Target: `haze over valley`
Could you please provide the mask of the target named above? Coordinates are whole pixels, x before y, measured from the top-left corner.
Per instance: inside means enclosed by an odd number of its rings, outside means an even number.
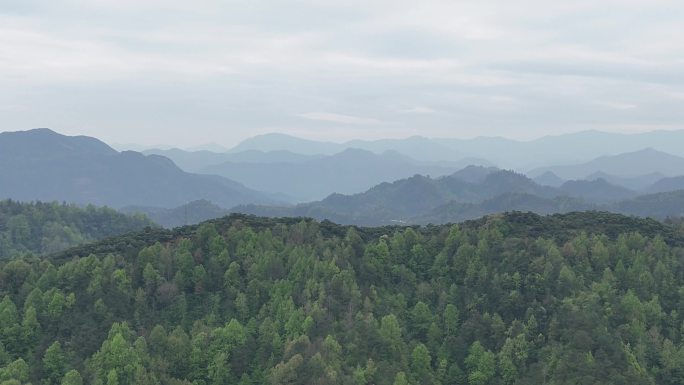
[[[589,210],[606,211],[664,219],[681,215],[684,196],[684,157],[662,150],[668,148],[660,138],[676,138],[684,133],[679,131],[626,135],[587,132],[523,142],[494,138],[481,138],[465,141],[411,137],[403,140],[355,141],[340,144],[319,142],[275,135],[257,136],[223,152],[195,151],[178,149],[133,151],[117,151],[96,138],[64,136],[48,128],[26,131],[0,133],[2,197],[22,201],[55,201],[86,205],[104,205],[130,213],[146,214],[168,227],[190,224],[236,212],[270,216],[310,217],[342,223],[364,225],[450,223],[505,211],[530,211],[542,214]],[[478,141],[505,141],[512,163],[496,163],[487,159],[491,152],[475,152]],[[609,153],[603,154],[571,147],[575,137],[582,137],[591,142],[605,139],[607,135],[615,145]],[[524,163],[521,156],[516,162],[514,154],[523,154],[540,166],[526,169],[514,166]],[[557,164],[564,155],[574,150],[576,163]],[[614,147],[622,147],[630,151],[613,155]],[[644,148],[632,152],[637,140]],[[401,153],[407,148],[413,148],[412,156]]]

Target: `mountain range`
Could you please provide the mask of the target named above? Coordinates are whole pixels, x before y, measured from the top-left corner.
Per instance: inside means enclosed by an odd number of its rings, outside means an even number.
[[[320,201],[297,205],[289,208],[260,206],[254,205],[236,208],[236,211],[269,216],[304,216],[328,219],[341,223],[367,224],[412,223],[416,217],[421,217],[441,206],[454,202],[462,204],[479,204],[485,200],[512,193],[525,194],[542,198],[551,198],[565,194],[562,190],[537,184],[526,176],[518,173],[490,168],[472,166],[453,174],[439,178],[417,175],[390,183],[382,183],[363,193],[350,195],[334,194]]]
[[[118,152],[97,139],[81,136],[64,136],[48,129],[36,129],[28,131],[0,133],[0,197],[24,201],[63,201],[80,204],[92,204],[117,208],[132,205],[167,207],[175,207],[194,200],[207,199],[224,207],[250,203],[276,203],[280,197],[250,189],[241,184],[222,177],[194,174],[182,171],[170,159],[156,155],[146,155],[131,151]]]
[[[650,148],[646,148],[638,151],[609,156],[601,156],[586,163],[539,168],[528,172],[533,176],[538,176],[550,172],[563,179],[573,179],[596,178],[596,173],[607,175],[616,176],[625,179],[641,177],[647,175],[678,176],[684,172],[684,158]]]
[[[537,174],[534,179],[520,172],[496,168],[483,161],[485,165],[464,167],[464,151],[455,151],[453,161],[417,160],[393,149],[382,149],[414,142],[427,146],[428,141],[418,138],[353,143],[368,148],[334,148],[333,144],[294,139],[290,140],[294,150],[273,148],[277,142],[274,136],[257,137],[228,152],[157,150],[174,158],[186,168],[192,168],[203,173],[193,173],[181,169],[167,156],[115,150],[95,138],[64,136],[48,129],[0,133],[0,197],[24,201],[62,201],[79,204],[107,205],[128,212],[142,212],[167,228],[188,224],[234,212],[243,212],[271,216],[305,216],[353,224],[431,223],[454,222],[500,211],[529,210],[544,214],[577,210],[602,210],[661,218],[680,214],[684,196],[677,191],[684,189],[684,158],[651,148],[615,155],[605,155],[583,163],[537,168],[530,175]]]
[[[543,186],[524,175],[510,171],[474,166],[442,178],[432,178],[418,175],[390,183],[383,183],[363,193],[350,195],[334,194],[320,201],[290,206],[248,205],[237,207],[232,211],[265,216],[299,216],[330,220],[340,223],[367,225],[446,223],[472,219],[489,214],[510,211],[530,211],[541,214],[546,214],[590,210],[610,211],[627,214],[663,218],[684,213],[679,207],[684,207],[684,191],[640,195],[636,192],[610,183],[603,179],[564,182],[560,187]]]
[[[426,162],[418,162],[395,151],[388,151],[378,154],[366,150],[354,149],[347,149],[337,154],[300,162],[281,162],[265,163],[243,162],[228,162],[204,168],[203,173],[223,176],[240,182],[253,188],[263,191],[283,193],[301,202],[321,199],[333,193],[350,194],[364,191],[380,183],[405,178],[415,174],[438,176],[447,175],[469,164],[452,162],[443,165]]]
[[[588,131],[579,133],[547,137],[529,141],[517,141],[500,138],[448,139],[432,139],[417,137],[369,141],[355,140],[343,143],[321,142],[303,139],[281,134],[260,135],[246,140],[225,153],[214,153],[206,151],[162,150],[149,150],[145,153],[167,156],[186,171],[220,175],[237,181],[257,190],[286,193],[298,201],[320,199],[333,192],[348,194],[361,192],[375,184],[416,174],[439,176],[471,164],[492,166],[496,164],[503,168],[524,172],[540,184],[559,188],[567,180],[589,180],[604,179],[612,184],[641,192],[654,192],[648,188],[660,179],[682,175],[684,171],[684,157],[661,151],[666,148],[684,156],[681,149],[672,147],[666,139],[677,140],[683,131],[666,131],[632,135]],[[404,159],[391,167],[387,154],[402,155]],[[341,177],[330,181],[319,177],[320,173],[325,175],[336,174]],[[364,164],[360,169],[350,165],[355,161]],[[343,155],[354,150],[357,158]],[[616,153],[615,148],[624,148],[630,151]],[[524,167],[539,163],[540,167]]]
[[[389,150],[395,150],[420,161],[452,161],[470,157],[487,160],[496,166],[520,170],[527,170],[554,165],[573,164],[587,162],[599,157],[638,151],[648,148],[682,157],[684,157],[684,148],[679,144],[684,143],[684,130],[669,131],[662,130],[635,134],[624,134],[594,131],[587,131],[551,136],[525,141],[496,137],[480,137],[465,139],[410,137],[403,139],[355,140],[343,143],[323,142],[304,139],[282,134],[266,134],[247,139],[230,150],[231,153],[249,150],[268,151],[286,150],[301,154],[312,155],[331,155],[351,147],[379,153]]]
[[[254,150],[248,150],[237,152],[216,152],[203,150],[197,151],[189,151],[176,148],[170,149],[150,149],[142,151],[143,154],[150,155],[158,155],[166,157],[170,159],[183,170],[189,172],[201,172],[210,167],[219,165],[225,163],[253,163],[260,164],[283,163],[299,163],[316,160],[324,157],[326,155],[305,155],[285,150],[266,151]]]

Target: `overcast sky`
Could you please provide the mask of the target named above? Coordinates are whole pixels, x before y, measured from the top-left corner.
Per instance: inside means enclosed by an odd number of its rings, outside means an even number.
[[[13,131],[46,126],[63,133],[92,135],[112,143],[171,144],[186,146],[214,142],[229,146],[257,133],[280,132],[309,138],[339,141],[356,138],[402,137],[416,135],[439,137],[470,137],[490,134],[522,139],[589,129],[624,132],[684,128],[684,3],[680,0],[591,0],[477,1],[387,0],[235,1],[115,0],[0,0],[0,131]]]

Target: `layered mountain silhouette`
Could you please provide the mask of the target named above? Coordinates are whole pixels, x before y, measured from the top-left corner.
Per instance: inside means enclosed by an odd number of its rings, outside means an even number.
[[[303,139],[283,134],[266,134],[247,139],[230,151],[237,152],[248,150],[268,151],[285,150],[308,155],[320,154],[331,155],[352,147],[379,153],[389,150],[395,150],[420,161],[441,161],[458,160],[468,157],[486,160],[502,167],[527,170],[557,164],[578,164],[587,162],[602,156],[610,156],[652,148],[658,151],[684,157],[684,129],[674,131],[656,131],[634,134],[624,134],[594,131],[588,131],[543,137],[538,139],[526,141],[513,140],[499,137],[479,137],[468,139],[455,139],[412,137],[403,139],[357,140],[344,143],[323,142]],[[581,179],[589,173],[578,177],[568,177],[558,174],[563,179]],[[616,176],[621,174],[603,170]]]
[[[667,192],[675,190],[684,189],[684,176],[679,176],[675,177],[664,178],[656,182],[650,186],[647,190],[652,193]]]
[[[674,176],[684,174],[684,158],[649,148],[612,156],[601,156],[589,162],[578,164],[548,167],[534,170],[529,173],[531,175],[540,175],[549,171],[564,179],[584,179],[598,172],[621,177],[637,177],[649,174],[658,173],[668,176]]]
[[[545,173],[533,178],[535,182],[541,185],[555,187],[560,187],[566,181],[559,177],[554,173],[550,171],[543,172]]]
[[[558,188],[567,195],[570,196],[584,199],[586,201],[596,203],[611,203],[635,197],[637,193],[627,188],[615,185],[610,183],[603,178],[592,180],[572,180],[564,183]]]
[[[271,151],[249,150],[238,152],[226,152],[222,153],[209,151],[188,151],[175,148],[173,149],[154,149],[144,150],[143,153],[147,155],[159,155],[164,156],[170,159],[184,171],[193,172],[201,172],[210,167],[225,163],[253,163],[260,164],[283,163],[300,163],[315,160],[324,157],[324,155],[304,155],[284,150]]]
[[[622,177],[613,175],[600,171],[589,175],[584,179],[589,180],[603,179],[614,185],[621,186],[636,191],[644,191],[657,182],[665,178],[665,175],[659,172],[655,172],[643,175],[632,177]]]
[[[223,176],[259,190],[273,192],[280,192],[302,201],[310,201],[324,198],[332,193],[349,194],[365,191],[375,185],[385,181],[391,181],[417,174],[436,176],[446,175],[465,166],[456,162],[445,164],[438,164],[427,162],[419,162],[395,151],[387,151],[381,154],[377,154],[370,151],[350,148],[336,154],[299,162],[286,161],[276,162],[227,162],[202,169],[203,173]]]
[[[231,152],[239,152],[247,150],[257,150],[267,152],[286,150],[301,154],[312,155],[322,154],[331,155],[338,153],[350,148],[360,149],[376,153],[382,153],[388,151],[396,151],[418,160],[427,161],[457,161],[463,159],[464,154],[450,146],[440,143],[436,140],[417,136],[402,139],[354,140],[343,143],[323,142],[303,139],[288,135],[272,133],[256,136],[242,142],[231,150]]]
[[[166,207],[175,207],[194,200],[207,199],[225,208],[249,203],[276,203],[277,197],[247,188],[241,184],[222,177],[192,174],[182,171],[170,159],[156,155],[146,155],[131,151],[118,152],[99,140],[90,137],[61,135],[48,129],[36,129],[28,131],[0,133],[0,198],[10,198],[25,201],[65,201],[71,203],[105,205],[117,208],[132,205]]]
[[[417,175],[390,183],[383,183],[374,187],[363,193],[350,195],[334,194],[320,201],[289,207],[269,207],[253,205],[235,208],[235,211],[270,216],[307,216],[326,219],[342,223],[352,223],[364,225],[398,223],[413,223],[415,217],[423,216],[438,207],[453,202],[476,204],[484,200],[511,193],[526,194],[547,198],[562,195],[561,191],[548,187],[538,185],[526,176],[510,171],[499,170],[493,171],[483,168],[470,168],[452,175],[434,179],[429,177]],[[485,175],[480,178],[471,178],[478,172]]]
[[[456,222],[495,213],[510,211],[530,211],[541,214],[561,213],[573,211],[596,210],[617,212],[627,214],[663,218],[680,212],[684,206],[684,191],[639,196],[636,192],[610,183],[603,179],[572,181],[565,182],[558,188],[540,185],[524,175],[515,172],[481,167],[468,167],[451,175],[439,178],[432,178],[418,175],[390,183],[382,183],[363,193],[350,195],[334,194],[320,201],[291,206],[277,206],[249,205],[237,207],[232,211],[265,216],[302,216],[331,220],[335,222],[362,225],[418,224]]]
[[[544,214],[577,210],[601,210],[660,218],[684,214],[684,175],[684,158],[649,148],[621,154],[598,157],[588,162],[536,169],[534,180],[518,172],[498,169],[488,164],[466,166],[463,156],[478,150],[478,143],[491,143],[493,148],[508,143],[512,154],[533,142],[505,142],[498,138],[483,138],[466,141],[435,140],[415,137],[402,140],[359,141],[349,142],[366,148],[348,148],[343,144],[308,141],[290,137],[285,138],[294,151],[278,148],[283,137],[270,135],[254,138],[225,153],[207,151],[153,150],[173,157],[187,169],[201,170],[204,174],[195,174],[182,170],[169,158],[161,155],[115,150],[99,140],[89,137],[60,135],[47,128],[20,132],[0,133],[0,197],[24,201],[60,201],[111,206],[127,212],[143,212],[167,228],[194,223],[235,211],[270,216],[304,216],[360,225],[454,222],[503,211],[520,210]],[[450,150],[455,160],[419,161],[396,150],[413,143],[414,154],[433,151],[435,160],[446,155],[441,149],[460,143],[474,144],[468,151]],[[572,138],[585,138],[593,133],[565,137],[572,146]],[[287,196],[295,197],[290,202],[308,202],[295,205],[287,204]],[[538,141],[552,143],[560,139],[553,137]],[[672,132],[662,137],[675,138],[678,132]]]
[[[546,198],[526,193],[506,193],[490,198],[478,203],[462,203],[453,201],[435,208],[424,214],[411,219],[411,223],[421,224],[454,222],[478,218],[489,214],[515,211],[528,212],[533,212],[541,215],[577,211],[596,210],[599,206],[586,202],[581,199],[562,196],[550,198]]]
[[[669,217],[684,217],[684,190],[675,190],[666,192],[644,195],[628,200],[616,203],[608,208],[610,211],[644,217],[652,217],[662,219]]]

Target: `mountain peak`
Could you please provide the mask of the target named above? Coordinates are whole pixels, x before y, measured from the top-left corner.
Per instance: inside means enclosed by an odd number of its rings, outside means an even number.
[[[5,156],[20,153],[24,156],[28,154],[34,154],[43,158],[48,158],[56,156],[65,156],[71,153],[87,153],[91,155],[112,155],[118,152],[105,143],[95,138],[86,136],[69,136],[61,134],[49,128],[37,128],[31,130],[0,133],[0,147]]]
[[[206,198],[227,207],[238,204],[256,202],[271,202],[270,197],[225,178],[185,173],[166,157],[155,155],[146,156],[136,151],[117,152],[102,141],[86,136],[65,136],[47,128],[27,131],[0,133],[0,163],[3,167],[3,172],[0,176],[0,197],[11,197],[18,200],[64,201],[82,204],[94,204],[121,207],[133,204],[143,205],[176,206],[191,200]]]
[[[658,172],[668,176],[680,175],[684,167],[684,158],[682,157],[658,150],[652,147],[648,147],[635,151],[622,153],[615,155],[604,155],[586,163],[549,167],[531,171],[531,173],[542,173],[545,171],[552,171],[557,175],[565,179],[584,179],[600,171],[606,174],[623,178],[630,178]]]

